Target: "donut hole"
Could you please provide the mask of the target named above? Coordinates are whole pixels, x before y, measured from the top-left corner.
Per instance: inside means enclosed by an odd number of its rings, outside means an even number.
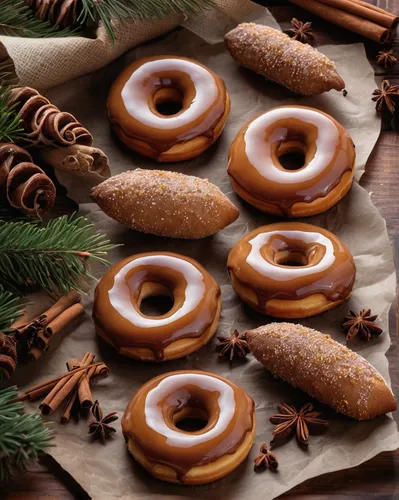
[[[287,249],[289,250],[282,250],[275,253],[274,260],[275,264],[282,266],[291,267],[299,267],[308,265],[308,256],[302,251],[298,249],[293,250]]]
[[[158,113],[163,116],[170,116],[174,115],[178,113],[182,110],[183,106],[183,96],[179,89],[174,88],[170,87],[164,87],[156,91],[153,97],[155,108]]]
[[[140,291],[140,295],[138,301],[138,307],[142,314],[153,317],[166,315],[173,307],[174,305],[173,293],[165,286],[158,283],[149,282],[143,284]]]
[[[292,140],[290,141],[281,143],[278,149],[277,154],[278,160],[281,166],[284,170],[288,170],[293,171],[298,170],[304,167],[306,160],[306,145],[302,141],[296,140]]]
[[[173,423],[176,428],[185,432],[194,432],[199,431],[203,429],[207,426],[208,422],[208,414],[206,410],[202,408],[194,407],[187,406],[173,415]]]

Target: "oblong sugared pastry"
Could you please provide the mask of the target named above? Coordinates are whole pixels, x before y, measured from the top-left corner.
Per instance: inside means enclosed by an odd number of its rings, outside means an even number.
[[[230,99],[222,79],[207,67],[196,61],[187,58],[175,56],[155,56],[137,60],[131,64],[118,76],[111,89],[107,103],[109,118],[115,132],[126,145],[141,154],[163,162],[180,161],[195,157],[207,149],[222,134],[230,109]]]
[[[247,332],[247,338],[250,350],[258,360],[273,374],[307,393],[321,402],[330,406],[340,413],[359,420],[371,419],[396,410],[396,402],[392,392],[381,375],[366,359],[335,341],[330,336],[300,325],[288,323],[273,323]]]
[[[217,330],[221,309],[221,293],[219,285],[207,271],[194,259],[170,252],[149,252],[132,256],[113,266],[101,279],[96,287],[93,306],[93,318],[97,333],[121,354],[144,361],[161,361],[179,358],[197,350],[210,340]],[[143,300],[155,296],[169,296],[174,303],[169,311],[160,316],[149,316],[143,313],[140,308]]]
[[[223,477],[231,472],[247,457],[253,442],[255,431],[255,410],[253,401],[242,388],[223,377],[207,372],[195,370],[183,370],[164,374],[149,381],[140,388],[128,404],[122,422],[122,429],[130,452],[139,463],[151,474],[160,480],[190,484],[205,484]],[[193,418],[203,421],[206,426],[194,432],[185,432],[176,425]]]
[[[319,110],[303,106],[281,106],[269,110],[243,126],[232,143],[229,152],[228,172],[232,186],[244,200],[261,210],[276,215],[291,217],[301,217],[313,215],[326,211],[339,201],[349,190],[352,184],[356,157],[354,144],[348,132],[333,117]],[[279,159],[287,154],[303,154],[304,162],[302,167],[295,170],[285,169]]]
[[[219,231],[237,219],[239,211],[221,191],[218,187],[204,179],[179,173],[164,171],[135,169],[110,178],[94,188],[91,193],[92,198],[106,214],[127,227],[146,233],[176,238],[196,239],[209,236]]]
[[[241,299],[260,312],[277,318],[302,318],[318,314],[337,306],[350,296],[356,275],[356,267],[350,251],[338,237],[325,229],[305,223],[285,222],[260,227],[249,233],[234,246],[228,257],[228,271],[234,288]]]
[[[311,46],[291,39],[288,35],[269,27],[252,23],[242,23],[225,35],[225,41],[230,54],[238,63],[295,92],[306,95],[316,95],[334,89],[339,91],[344,89],[345,83],[339,75],[333,62]]]

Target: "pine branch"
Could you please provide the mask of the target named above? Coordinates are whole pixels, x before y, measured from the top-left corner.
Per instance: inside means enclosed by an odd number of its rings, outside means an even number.
[[[49,222],[47,226],[43,227],[34,222],[8,222],[0,221],[0,282],[5,288],[17,291],[21,287],[32,285],[38,285],[53,295],[66,295],[71,288],[80,291],[88,279],[94,279],[89,273],[89,261],[96,261],[108,266],[108,263],[104,258],[109,250],[113,249],[117,245],[112,245],[105,235],[96,231],[93,224],[83,217],[78,218],[63,216]]]
[[[53,432],[43,422],[39,414],[29,413],[23,413],[23,403],[11,403],[10,401],[18,395],[16,386],[0,390],[0,483],[4,483],[14,468],[20,468],[24,469],[29,461],[37,460],[39,453],[50,446],[50,442],[53,437]]]
[[[215,6],[214,0],[82,0],[82,11],[78,19],[79,24],[86,25],[89,20],[94,21],[102,21],[113,41],[115,38],[111,21],[113,17],[117,18],[126,19],[132,18],[137,20],[161,18],[173,13],[187,13],[198,14],[204,10]]]
[[[19,304],[19,297],[16,296],[9,292],[4,290],[0,284],[0,332],[8,333],[11,325],[15,322],[15,320],[23,314],[23,310]]]
[[[53,26],[50,22],[36,19],[33,14],[30,8],[25,4],[23,0],[0,0],[0,35],[36,38],[59,37],[73,36],[79,34],[76,30],[72,30],[68,28],[61,29],[57,26]]]
[[[24,133],[20,118],[15,110],[15,106],[11,106],[8,104],[9,92],[9,88],[2,88],[0,85],[0,142],[15,142],[23,137]],[[1,78],[6,74],[0,74],[0,80]]]

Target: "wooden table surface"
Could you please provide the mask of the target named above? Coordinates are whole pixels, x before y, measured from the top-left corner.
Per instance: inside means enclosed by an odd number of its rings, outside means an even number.
[[[327,474],[309,480],[278,498],[286,500],[315,500],[331,498],[346,500],[375,498],[380,499],[390,499],[399,498],[399,451],[383,453],[355,468]],[[367,164],[366,172],[360,182],[371,194],[371,198],[387,222],[387,226],[395,250],[396,262],[399,261],[399,113],[397,119],[398,131],[391,130],[390,116],[383,116],[381,135]],[[69,474],[59,468],[50,457],[45,456],[40,464],[30,467],[27,472],[17,474],[4,491],[0,492],[0,497],[10,500],[18,498],[26,500],[41,499],[59,499],[86,498],[87,496]],[[268,6],[284,29],[288,28],[291,18],[296,17],[303,21],[312,21],[316,40],[315,44],[365,42],[368,56],[375,69],[377,81],[381,81],[383,77],[389,79],[392,83],[399,84],[399,64],[387,70],[375,64],[375,57],[380,47],[361,38],[327,23],[290,4],[285,0],[264,0],[258,2]],[[388,353],[394,392],[397,398],[399,393],[398,350],[395,342]],[[399,15],[399,0],[367,0],[398,15]],[[397,336],[396,305],[394,305],[390,317],[390,328],[391,336]],[[397,36],[393,46],[396,55],[399,59],[399,37]],[[399,416],[396,411],[394,417],[399,423]]]

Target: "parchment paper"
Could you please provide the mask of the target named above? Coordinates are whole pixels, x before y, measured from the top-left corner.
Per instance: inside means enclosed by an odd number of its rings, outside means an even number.
[[[110,254],[112,263],[132,254],[147,251],[175,251],[197,259],[218,281],[222,287],[223,308],[218,334],[227,334],[237,327],[241,331],[267,323],[271,319],[255,313],[243,304],[233,291],[226,272],[226,257],[234,244],[250,230],[276,220],[252,208],[237,197],[230,186],[226,173],[228,147],[241,126],[259,113],[279,104],[296,103],[311,105],[329,112],[349,130],[357,147],[357,180],[361,176],[366,161],[377,139],[380,125],[369,97],[376,84],[362,45],[321,47],[322,51],[335,61],[347,84],[348,96],[333,92],[314,98],[300,98],[235,65],[221,43],[211,45],[186,30],[171,33],[166,39],[140,47],[99,72],[53,90],[48,95],[58,106],[75,114],[93,133],[99,146],[110,156],[113,174],[137,167],[170,169],[209,178],[241,209],[241,215],[236,222],[215,236],[197,241],[183,241],[145,235],[128,230],[106,216],[95,204],[82,204],[80,210],[115,242],[125,244]],[[56,445],[51,454],[82,486],[95,499],[126,498],[145,499],[160,495],[168,499],[186,498],[231,499],[254,498],[271,499],[309,478],[328,472],[354,466],[385,450],[395,450],[399,444],[396,424],[390,415],[366,422],[357,422],[339,415],[317,403],[331,422],[328,432],[321,436],[311,436],[308,451],[302,451],[293,440],[276,450],[280,465],[278,472],[253,473],[253,462],[262,441],[270,442],[273,425],[268,421],[280,401],[299,405],[309,399],[305,394],[271,377],[253,357],[231,366],[214,353],[215,339],[197,352],[183,359],[161,364],[144,364],[118,355],[107,345],[96,337],[91,319],[92,294],[84,299],[86,314],[83,323],[67,335],[60,335],[40,362],[20,370],[15,379],[22,389],[64,371],[66,360],[91,350],[108,364],[113,375],[94,386],[94,397],[99,399],[104,411],[118,411],[121,418],[129,398],[140,386],[154,376],[176,369],[203,369],[223,375],[244,387],[256,402],[257,430],[255,442],[248,459],[233,473],[218,482],[199,487],[172,485],[155,480],[140,468],[128,454],[120,429],[120,420],[116,422],[117,434],[105,447],[98,443],[89,444],[85,422],[60,426],[58,414],[51,418],[57,431]],[[128,62],[138,57],[169,53],[192,57],[206,64],[224,78],[232,99],[232,110],[224,134],[211,149],[194,160],[177,164],[157,165],[128,151],[112,136],[106,119],[105,102],[110,84]],[[330,211],[305,221],[327,228],[338,235],[350,248],[357,266],[357,279],[352,297],[339,308],[301,322],[331,335],[339,342],[346,343],[339,325],[348,308],[370,307],[379,315],[384,334],[368,344],[354,343],[350,347],[363,354],[389,381],[388,364],[385,354],[389,346],[388,312],[395,296],[395,275],[391,248],[384,221],[363,188],[355,182],[350,193]],[[87,188],[81,179],[69,184],[69,195],[80,202],[88,202]],[[275,25],[275,21],[265,12],[259,22]],[[95,273],[99,278],[104,271],[96,266]]]

